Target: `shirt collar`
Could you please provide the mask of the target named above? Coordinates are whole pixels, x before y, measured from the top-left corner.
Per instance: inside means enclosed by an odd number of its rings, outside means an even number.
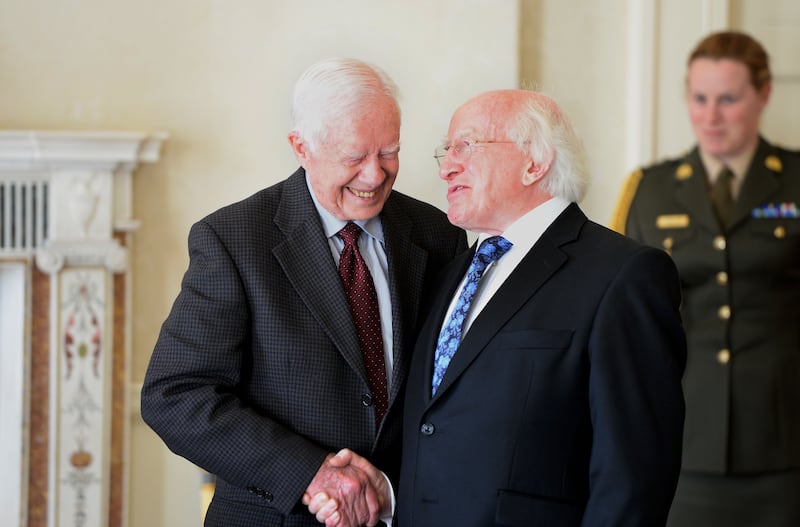
[[[734,179],[740,181],[744,178],[751,163],[756,150],[758,146],[758,141],[752,147],[739,155],[733,158],[727,165],[734,175]],[[713,184],[724,165],[719,159],[700,150],[700,157],[709,178],[709,182]]]
[[[527,253],[539,239],[544,232],[571,203],[560,197],[553,197],[528,212],[515,221],[501,235],[513,244],[512,250],[516,251],[521,250]],[[492,235],[481,232],[478,237],[478,245]]]
[[[305,176],[308,189],[315,207],[321,220],[324,232],[327,238],[333,238],[348,222],[337,218],[320,204],[311,186],[308,171]],[[366,220],[351,220],[358,225],[371,236],[381,243],[385,242],[380,217],[377,216]]]

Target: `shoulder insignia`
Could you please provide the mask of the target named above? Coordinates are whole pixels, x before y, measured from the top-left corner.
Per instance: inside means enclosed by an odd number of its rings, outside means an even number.
[[[609,228],[622,234],[625,234],[625,229],[629,210],[639,185],[644,174],[642,169],[640,168],[630,174],[625,183],[620,197],[618,201],[610,222]]]
[[[767,168],[775,172],[781,173],[782,169],[782,164],[781,159],[774,155],[770,155],[765,158],[764,164]]]
[[[693,170],[692,166],[688,163],[681,163],[676,170],[675,175],[678,180],[685,180],[693,176]]]

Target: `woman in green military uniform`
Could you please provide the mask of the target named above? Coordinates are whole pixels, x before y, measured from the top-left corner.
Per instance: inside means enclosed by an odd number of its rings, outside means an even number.
[[[612,222],[613,228],[647,244],[662,247],[673,256],[681,276],[683,292],[682,314],[687,336],[689,356],[683,383],[686,407],[682,472],[668,524],[672,527],[800,526],[800,153],[779,148],[760,135],[759,122],[772,88],[768,56],[758,41],[741,32],[719,32],[704,38],[689,56],[686,86],[687,108],[697,144],[687,155],[636,171],[628,178]]]

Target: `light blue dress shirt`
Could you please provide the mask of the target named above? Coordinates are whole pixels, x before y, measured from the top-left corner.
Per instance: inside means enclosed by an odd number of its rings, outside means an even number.
[[[391,389],[393,362],[393,336],[391,312],[391,300],[388,281],[388,262],[384,246],[384,236],[381,222],[378,216],[365,221],[353,221],[364,230],[358,240],[359,250],[372,276],[378,299],[382,334],[383,339],[387,380],[387,390]],[[348,222],[337,219],[319,203],[311,187],[308,174],[306,174],[306,183],[320,217],[337,269],[344,242],[336,235]]]

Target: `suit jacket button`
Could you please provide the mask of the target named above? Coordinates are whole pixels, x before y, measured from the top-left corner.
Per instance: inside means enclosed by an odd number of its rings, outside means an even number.
[[[369,407],[373,405],[373,401],[372,396],[368,393],[366,393],[362,395],[362,404],[367,407]]]
[[[435,428],[433,424],[429,422],[426,422],[421,426],[420,431],[423,435],[427,435],[428,436],[433,435]]]
[[[259,488],[257,488],[256,494],[261,498],[269,502],[273,501],[273,495],[269,492],[263,489]]]

